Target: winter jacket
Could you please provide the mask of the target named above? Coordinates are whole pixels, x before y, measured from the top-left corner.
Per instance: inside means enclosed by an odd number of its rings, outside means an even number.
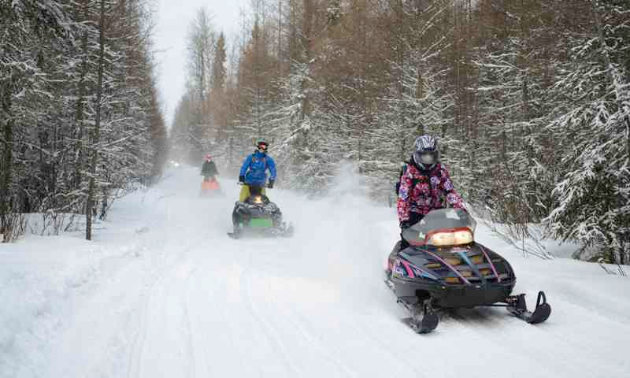
[[[400,172],[398,176],[399,178],[395,185],[395,193],[398,197],[400,188],[402,176],[405,174],[407,167],[409,163],[407,162],[403,162]]]
[[[410,217],[410,213],[415,213],[423,215],[428,214],[431,210],[444,208],[444,196],[446,200],[453,208],[464,208],[463,200],[455,190],[446,168],[438,163],[435,167],[425,172],[414,164],[410,163],[402,176],[397,204],[397,209],[400,222],[408,221]]]
[[[252,185],[261,186],[265,185],[267,178],[266,170],[268,169],[270,173],[270,180],[276,181],[276,169],[274,160],[269,156],[267,154],[256,151],[255,153],[248,156],[243,163],[239,176],[244,176],[246,185]]]
[[[214,162],[212,161],[205,161],[203,164],[202,168],[201,173],[204,177],[212,177],[216,175],[218,175],[218,171]]]

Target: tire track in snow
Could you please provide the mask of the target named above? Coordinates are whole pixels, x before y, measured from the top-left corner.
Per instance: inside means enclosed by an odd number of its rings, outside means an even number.
[[[293,341],[297,340],[296,344],[292,350],[295,354],[295,350],[307,349],[300,342],[308,344],[305,346],[310,348],[305,352],[310,356],[314,353],[323,361],[327,361],[332,365],[337,367],[339,371],[343,372],[345,376],[356,376],[356,374],[338,357],[321,345],[307,328],[306,323],[297,310],[295,302],[290,300],[286,303],[280,303],[276,291],[276,286],[272,285],[273,281],[272,277],[265,275],[263,279],[259,280],[264,283],[256,286],[265,290],[264,297],[271,299],[265,303],[268,308],[266,313],[272,313],[275,315],[273,324],[280,325],[275,327],[270,323],[273,333],[277,335],[290,336]]]
[[[292,374],[287,376],[304,376],[304,372],[295,365],[285,345],[277,335],[276,331],[267,319],[262,314],[259,309],[255,304],[252,294],[252,277],[254,274],[253,269],[251,269],[253,257],[252,251],[248,251],[248,262],[242,276],[244,278],[245,286],[245,290],[244,294],[247,299],[247,302],[251,313],[258,322],[263,326],[263,330],[267,338],[281,354],[282,361],[284,359],[284,365]]]
[[[308,330],[305,322],[297,310],[294,303],[290,308],[285,307],[287,312],[291,313],[292,317],[284,314],[284,319],[283,324],[290,324],[296,331],[295,333],[308,343],[317,353],[321,357],[331,362],[341,370],[345,375],[350,377],[356,375],[353,370],[348,367],[341,359],[337,357],[329,350],[328,350],[318,342],[311,332]],[[275,300],[276,308],[280,309],[284,307],[280,305]]]
[[[193,317],[190,314],[190,309],[193,308],[191,304],[191,295],[195,292],[191,291],[199,285],[192,285],[191,288],[192,277],[196,276],[200,269],[195,268],[188,282],[186,290],[186,297],[187,315],[189,323],[189,327],[190,333],[194,329],[199,331],[190,334],[193,335],[197,335],[198,338],[201,339],[199,343],[195,343],[193,339],[193,344],[194,350],[197,350],[196,345],[200,344],[205,345],[209,344],[208,339],[203,336],[207,334],[203,330],[202,322],[200,320],[200,311],[193,311],[195,322],[191,321]],[[207,353],[204,353],[205,348],[202,348],[200,353],[194,354],[197,356],[201,354],[204,358],[202,360],[205,373],[201,376],[210,376],[210,367],[207,361],[211,361],[211,357]],[[197,358],[194,359],[195,366],[199,363]],[[195,377],[197,376],[197,370],[195,367]],[[198,282],[198,279],[193,281]]]
[[[390,360],[396,362],[391,365],[400,369],[400,374],[407,374],[411,371],[415,372],[417,376],[421,376],[420,372],[413,366],[406,361],[406,360],[399,357],[393,352],[391,348],[387,347],[383,341],[372,332],[373,327],[371,325],[367,325],[364,320],[360,319],[357,323],[352,325],[361,332],[360,333],[377,344],[381,353],[388,356]],[[392,375],[396,375],[392,370]],[[359,324],[361,325],[359,328]],[[401,369],[401,365],[403,366]]]
[[[192,372],[188,375],[194,378],[197,376],[196,371],[196,355],[197,355],[194,341],[191,323],[190,309],[189,302],[190,284],[191,278],[197,269],[192,267],[188,267],[189,271],[187,272],[184,287],[184,292],[182,296],[183,300],[184,316],[186,327],[187,336],[189,349],[189,358],[190,362],[189,365]]]
[[[127,371],[127,378],[133,377],[137,378],[142,376],[142,369],[141,362],[142,356],[145,350],[145,345],[150,325],[149,316],[151,309],[151,304],[155,299],[158,290],[161,289],[168,276],[180,265],[179,258],[171,258],[171,262],[161,261],[165,265],[160,266],[154,274],[144,294],[145,298],[143,302],[140,317],[139,330],[134,339],[129,354],[129,361]],[[179,250],[175,257],[180,257],[185,253],[193,249],[204,238],[200,238],[199,240],[188,243],[184,248]],[[161,256],[164,260],[168,258],[168,252],[165,252],[165,256]]]

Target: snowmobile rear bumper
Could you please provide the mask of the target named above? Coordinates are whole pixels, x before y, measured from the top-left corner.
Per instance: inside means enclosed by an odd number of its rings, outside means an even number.
[[[453,287],[443,286],[436,290],[431,291],[434,301],[434,306],[442,308],[451,308],[485,306],[504,301],[510,294],[513,288],[513,284],[504,285],[502,284],[493,284],[485,286],[465,286]]]
[[[416,296],[420,298],[425,298],[430,296],[433,300],[433,305],[437,308],[470,308],[478,306],[488,306],[500,302],[504,302],[511,293],[514,286],[514,282],[498,283],[491,283],[475,285],[446,285],[438,283],[419,282],[398,277],[393,277],[392,279],[397,297],[411,297]]]
[[[228,233],[229,236],[236,239],[247,237],[291,237],[293,234],[293,227],[290,225],[287,226],[284,222],[280,226],[276,227],[246,227],[240,226],[235,228],[233,233]]]

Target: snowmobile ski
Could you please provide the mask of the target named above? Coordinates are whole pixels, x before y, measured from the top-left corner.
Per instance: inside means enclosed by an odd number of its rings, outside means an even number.
[[[233,232],[228,232],[227,234],[230,238],[235,239],[239,239],[243,236],[244,232],[244,228],[242,224],[237,224],[239,225],[235,225],[234,228]]]
[[[410,317],[402,321],[412,328],[417,334],[426,334],[431,332],[436,329],[439,323],[439,318],[437,313],[433,310],[430,299],[424,300],[421,304],[416,297],[403,297],[398,299],[398,303],[410,313]]]
[[[543,291],[539,291],[535,310],[532,312],[528,311],[525,299],[525,294],[520,294],[506,298],[507,310],[512,314],[518,318],[525,321],[530,324],[538,324],[547,320],[551,313],[551,306],[547,303],[545,294]]]

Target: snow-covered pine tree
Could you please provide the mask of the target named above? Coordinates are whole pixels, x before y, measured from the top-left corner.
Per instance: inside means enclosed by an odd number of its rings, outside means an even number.
[[[163,141],[157,140],[164,137],[164,127],[155,92],[155,81],[152,70],[153,63],[150,48],[144,37],[150,33],[150,25],[144,21],[149,19],[148,10],[140,0],[125,0],[117,3],[112,11],[115,16],[110,22],[112,30],[112,47],[117,53],[110,63],[111,77],[108,87],[109,96],[118,100],[112,104],[108,115],[109,121],[101,132],[102,136],[102,182],[100,192],[100,217],[104,218],[113,199],[137,187],[138,183],[145,185],[151,182],[152,178],[159,174],[160,168],[154,165],[160,149],[164,152]]]
[[[628,169],[630,152],[630,73],[627,55],[630,50],[630,4],[625,2],[603,1],[592,0],[572,7],[572,13],[562,21],[568,37],[565,41],[567,58],[555,82],[556,92],[562,101],[557,101],[550,129],[563,138],[561,146],[568,153],[563,161],[565,174],[554,191],[559,203],[547,220],[552,235],[564,239],[577,239],[587,247],[596,247],[608,262],[627,264],[630,260],[630,178]]]
[[[554,186],[554,177],[542,163],[552,161],[553,153],[551,144],[546,143],[545,117],[548,106],[547,90],[550,84],[542,73],[548,68],[550,51],[554,46],[547,43],[547,28],[541,21],[546,11],[537,1],[509,2],[480,1],[477,23],[485,26],[480,32],[479,41],[476,45],[474,62],[478,70],[478,79],[476,87],[478,125],[473,134],[469,134],[468,168],[474,178],[470,183],[470,198],[476,206],[488,206],[493,220],[503,226],[503,236],[522,247],[522,240],[535,239],[531,223],[538,223],[547,215],[552,202],[551,191]],[[530,252],[546,256],[544,249],[537,243],[538,248],[526,248]]]
[[[38,133],[28,126],[36,125],[43,110],[38,105],[52,97],[49,91],[50,78],[45,75],[46,65],[45,59],[59,53],[63,45],[68,42],[70,25],[63,11],[63,1],[44,0],[0,2],[0,38],[3,42],[0,46],[0,227],[0,241],[7,242],[14,240],[23,231],[23,218],[21,213],[30,210],[32,202],[28,188],[22,186],[34,179],[28,169],[28,155],[36,147],[31,142]]]
[[[411,154],[415,138],[427,132],[438,137],[444,146],[452,146],[451,142],[443,132],[452,121],[448,111],[453,105],[453,96],[445,88],[447,71],[441,64],[439,57],[449,43],[447,37],[452,31],[452,27],[443,21],[451,4],[447,1],[437,1],[422,9],[415,3],[391,2],[389,12],[382,21],[382,25],[391,25],[386,30],[390,50],[388,55],[392,57],[388,69],[389,92],[379,100],[379,125],[371,134],[371,143],[380,148],[373,158],[374,174],[373,186],[382,186],[388,197],[393,195],[393,183],[397,181],[402,163],[408,160]]]

